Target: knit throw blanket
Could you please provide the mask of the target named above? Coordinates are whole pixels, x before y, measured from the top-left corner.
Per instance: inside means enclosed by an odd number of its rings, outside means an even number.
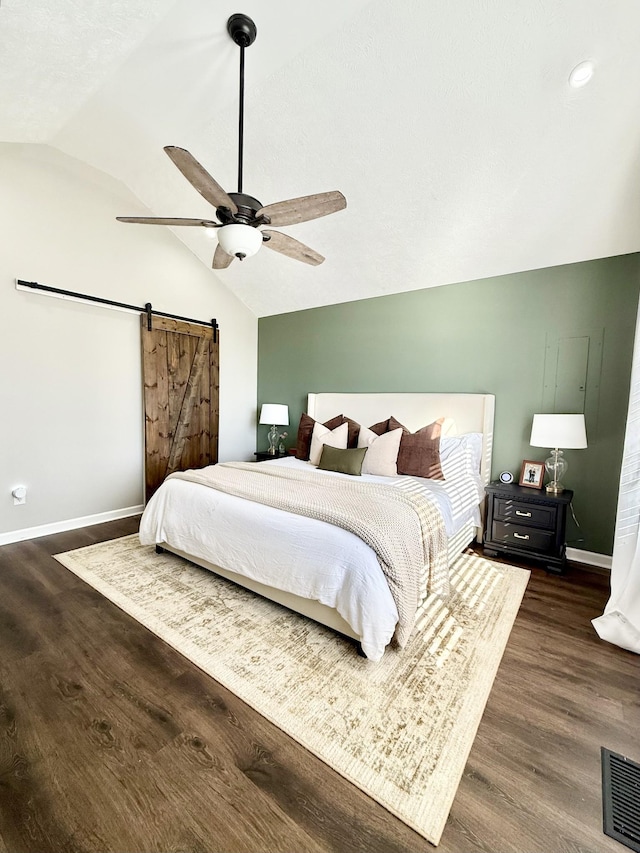
[[[227,462],[200,469],[174,473],[169,476],[186,480],[216,489],[232,495],[333,524],[357,535],[375,551],[400,615],[395,636],[400,647],[405,645],[411,632],[418,608],[428,593],[449,594],[446,533],[441,513],[421,492],[419,484],[410,478],[399,480],[393,486],[324,475],[313,470],[301,471],[285,467],[257,463]]]

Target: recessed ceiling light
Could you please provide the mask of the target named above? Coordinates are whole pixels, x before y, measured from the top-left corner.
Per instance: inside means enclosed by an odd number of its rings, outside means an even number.
[[[591,80],[594,72],[594,64],[591,60],[587,60],[580,63],[574,67],[569,76],[569,83],[572,87],[577,88],[584,86]]]

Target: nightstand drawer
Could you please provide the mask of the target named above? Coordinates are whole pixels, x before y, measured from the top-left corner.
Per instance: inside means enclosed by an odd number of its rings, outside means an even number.
[[[502,521],[494,520],[492,527],[492,541],[500,544],[538,552],[538,553],[551,552],[554,547],[555,531],[545,531],[526,526]]]
[[[494,509],[495,518],[520,525],[531,525],[555,531],[557,510],[555,506],[549,506],[539,505],[501,498],[496,498]]]

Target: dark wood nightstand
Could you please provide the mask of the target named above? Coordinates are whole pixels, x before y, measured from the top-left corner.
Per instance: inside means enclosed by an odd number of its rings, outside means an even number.
[[[287,452],[283,453],[276,453],[274,456],[267,451],[258,451],[254,453],[257,462],[266,461],[283,458],[287,457],[289,455]]]
[[[484,488],[488,495],[485,530],[484,551],[485,556],[511,555],[544,563],[548,571],[559,574],[564,571],[566,563],[566,547],[565,538],[567,510],[573,497],[573,491],[567,490],[557,495],[513,484],[491,483]]]

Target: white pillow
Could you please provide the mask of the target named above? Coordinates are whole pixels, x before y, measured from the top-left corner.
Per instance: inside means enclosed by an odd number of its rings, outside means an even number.
[[[396,429],[379,436],[366,427],[361,427],[358,438],[358,448],[367,447],[367,452],[364,458],[361,473],[368,474],[393,477],[397,476],[397,459],[403,431],[401,428]]]
[[[321,423],[315,422],[313,429],[310,450],[310,464],[317,466],[319,463],[323,448],[325,444],[338,449],[346,449],[348,440],[348,423],[346,422],[333,430],[330,430]]]
[[[469,433],[457,436],[441,437],[440,442],[440,460],[443,473],[446,480],[451,480],[470,475],[479,478],[482,455],[482,444],[483,436],[479,433]]]

